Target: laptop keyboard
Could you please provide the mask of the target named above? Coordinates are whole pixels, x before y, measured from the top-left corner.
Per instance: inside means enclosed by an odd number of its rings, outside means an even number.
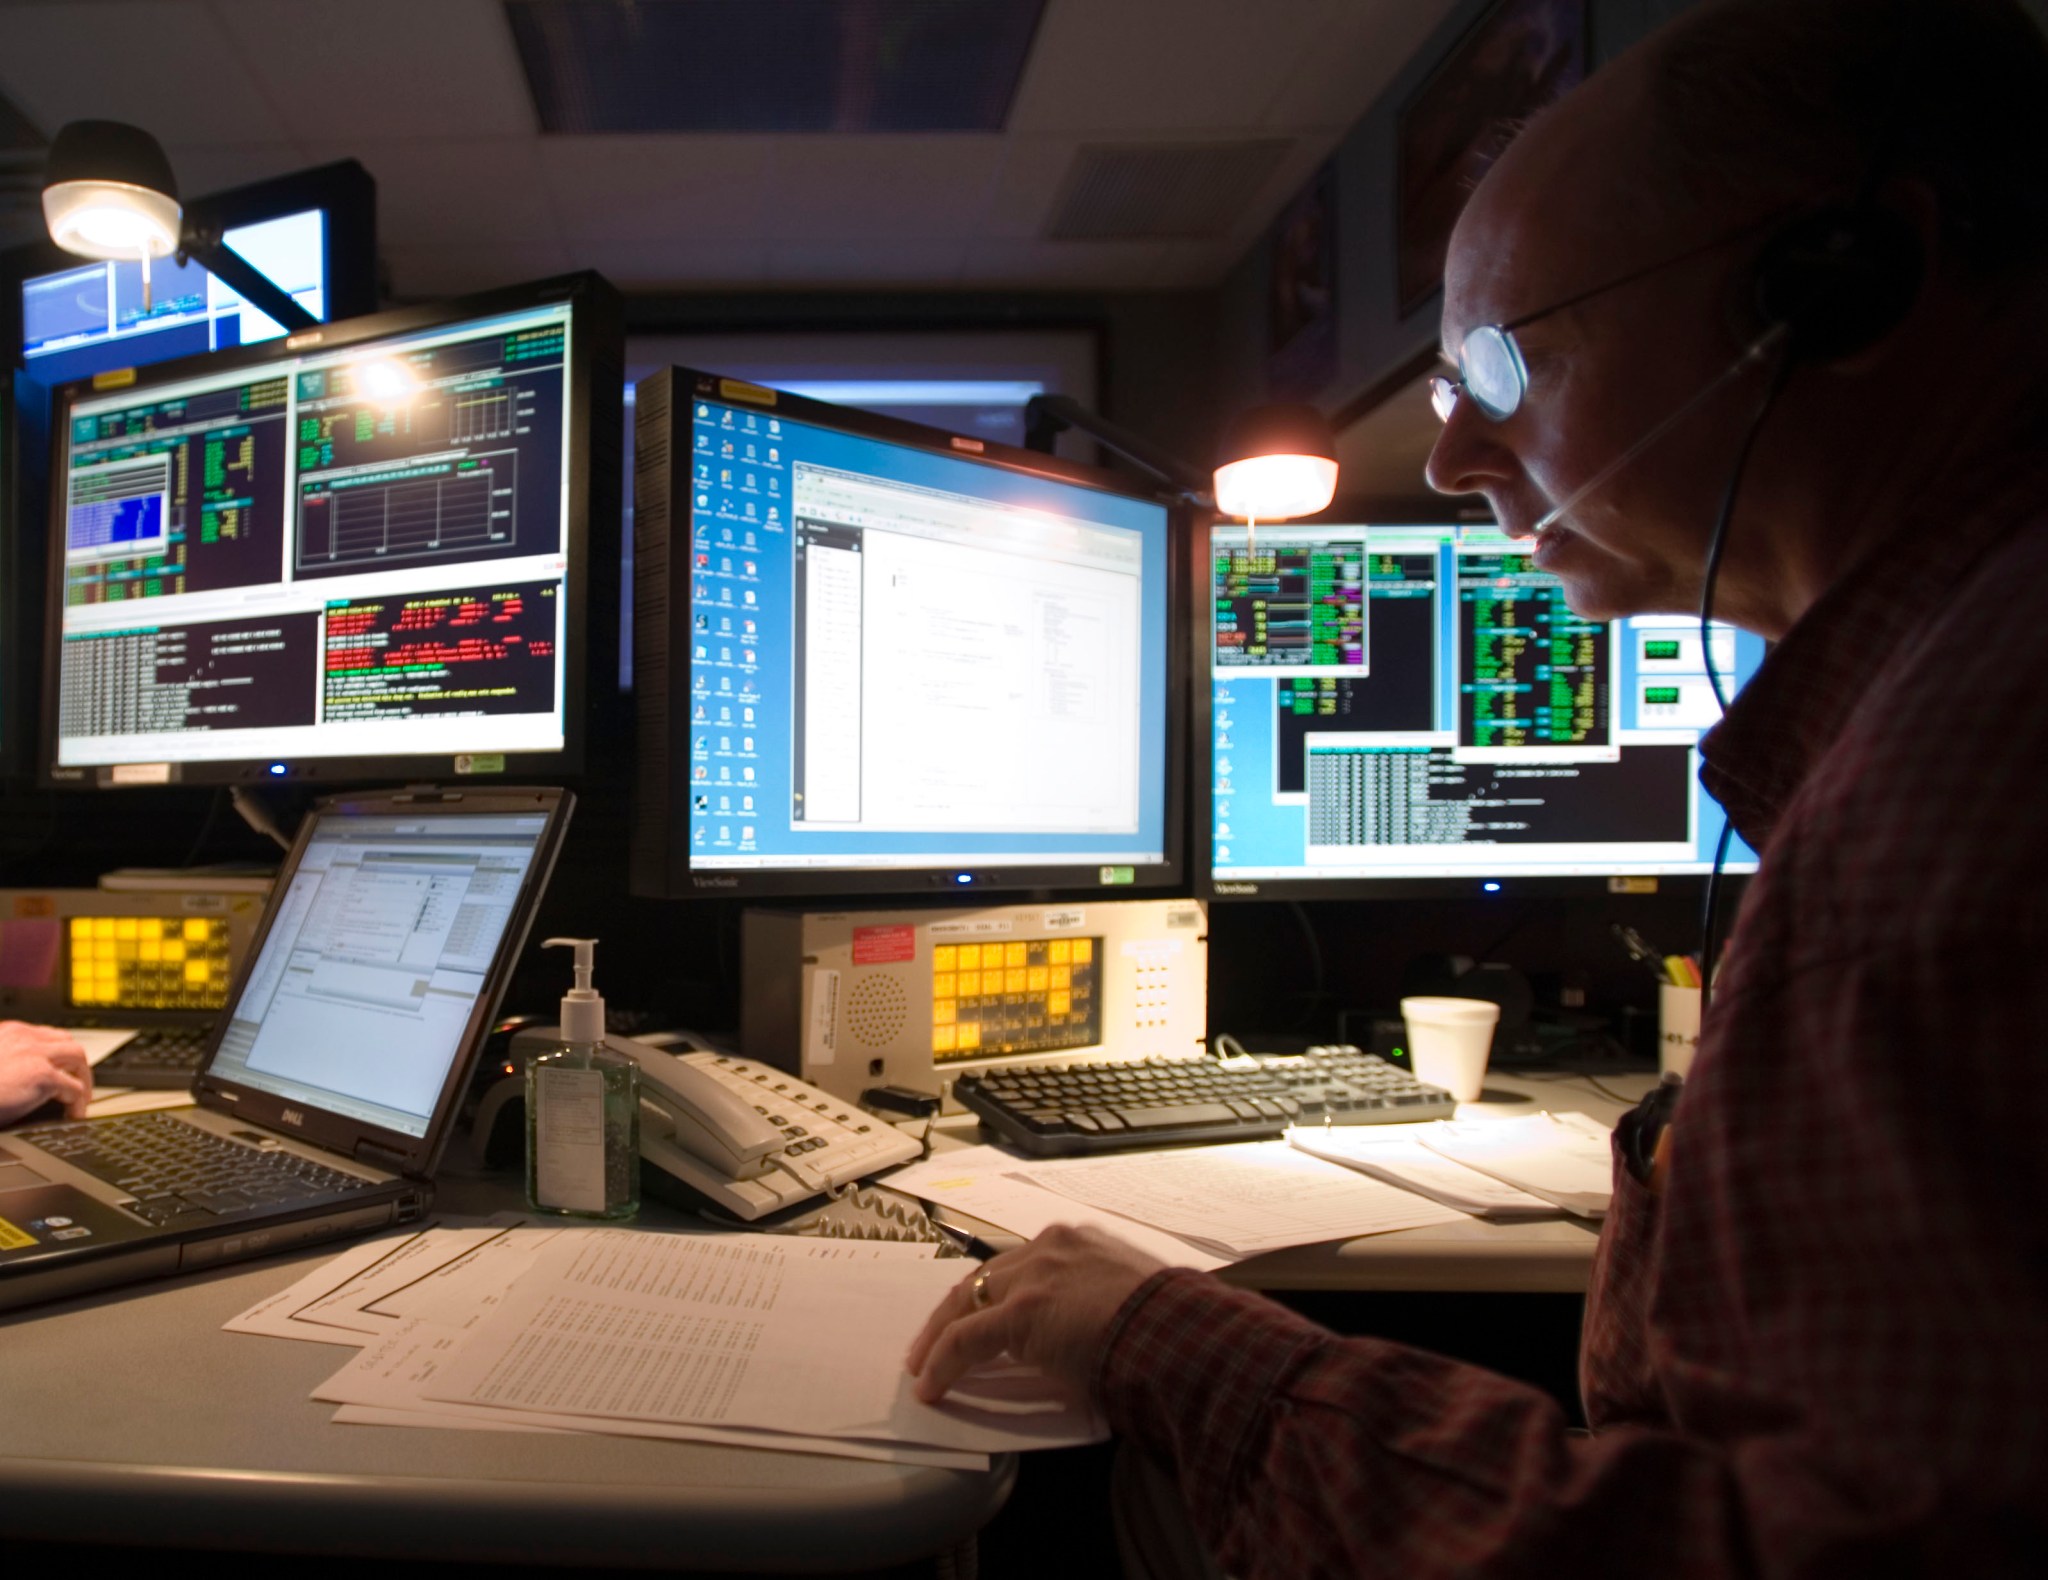
[[[377,1182],[333,1169],[285,1150],[260,1148],[225,1139],[161,1112],[37,1127],[23,1137],[85,1172],[128,1193],[128,1208],[155,1225],[183,1227],[252,1208],[306,1202],[366,1188]]]

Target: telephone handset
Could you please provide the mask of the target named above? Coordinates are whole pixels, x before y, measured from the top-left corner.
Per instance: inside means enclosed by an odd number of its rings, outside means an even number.
[[[921,1145],[891,1124],[794,1077],[750,1060],[699,1050],[676,1055],[625,1038],[610,1037],[609,1045],[641,1064],[641,1152],[644,1160],[749,1222],[920,1154]]]

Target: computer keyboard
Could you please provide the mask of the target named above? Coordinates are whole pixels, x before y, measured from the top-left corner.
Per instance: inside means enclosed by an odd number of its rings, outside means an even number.
[[[145,1028],[97,1064],[94,1073],[97,1084],[155,1090],[181,1090],[188,1087],[202,1064],[212,1040],[212,1028],[159,1028]]]
[[[1456,1106],[1452,1096],[1379,1058],[1347,1045],[1314,1048],[1300,1056],[1252,1055],[1223,1061],[1195,1058],[1001,1068],[963,1076],[954,1083],[953,1095],[1002,1139],[1028,1153],[1045,1156],[1079,1155],[1177,1143],[1237,1141],[1277,1136],[1292,1124],[1369,1124],[1450,1118]]]
[[[29,1136],[39,1147],[90,1174],[129,1193],[129,1210],[158,1225],[204,1224],[217,1217],[256,1206],[313,1200],[365,1188],[374,1181],[325,1166],[284,1149],[243,1145],[164,1114],[145,1114],[37,1127]]]

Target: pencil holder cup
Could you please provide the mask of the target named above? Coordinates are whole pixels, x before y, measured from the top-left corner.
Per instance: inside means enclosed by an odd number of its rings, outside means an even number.
[[[1659,1066],[1662,1073],[1686,1076],[1698,1049],[1701,1020],[1701,989],[1662,983],[1659,987]]]

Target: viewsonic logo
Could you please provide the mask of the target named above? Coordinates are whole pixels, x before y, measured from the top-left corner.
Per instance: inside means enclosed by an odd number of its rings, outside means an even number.
[[[287,1107],[282,1110],[281,1116],[284,1123],[295,1126],[302,1126],[304,1122],[304,1115],[302,1111]]]

